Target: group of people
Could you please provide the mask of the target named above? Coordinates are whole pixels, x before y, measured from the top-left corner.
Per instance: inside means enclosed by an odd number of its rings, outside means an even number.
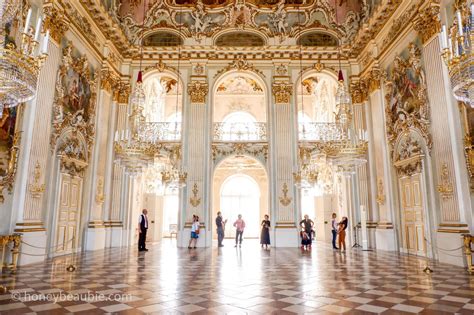
[[[333,213],[331,222],[332,236],[332,243],[333,249],[338,250],[345,251],[346,249],[345,237],[348,224],[348,218],[344,216],[339,223],[336,219],[337,217],[336,213]],[[301,250],[311,250],[312,241],[315,236],[314,226],[314,222],[310,219],[308,215],[305,215],[303,220],[300,223],[301,230],[300,234],[301,238]],[[338,243],[338,246],[336,246],[336,238]]]
[[[338,223],[336,213],[333,213],[331,222],[332,242],[333,249],[338,250],[345,251],[346,247],[345,238],[348,225],[348,218],[344,216]],[[314,222],[310,219],[308,215],[304,215],[304,219],[299,223],[301,228],[300,237],[301,235],[301,250],[311,250],[312,241],[315,237]],[[139,218],[138,227],[139,232],[138,251],[149,251],[145,246],[146,235],[148,227],[147,209],[143,209],[142,213]],[[268,215],[265,215],[261,223],[260,243],[262,248],[269,249],[270,243],[270,233],[271,223]],[[193,214],[193,219],[191,227],[191,235],[187,249],[195,248],[200,234],[200,227],[199,216]],[[224,220],[221,212],[219,211],[215,220],[217,231],[218,247],[224,247],[223,242],[226,223],[227,219]],[[240,213],[237,219],[232,225],[236,228],[235,243],[235,247],[241,247],[242,243],[244,230],[246,225]]]
[[[261,228],[260,243],[262,248],[268,249],[270,242],[270,232],[269,234],[271,224],[270,223],[269,216],[265,214],[264,219],[261,223]],[[223,243],[225,228],[226,222],[227,224],[227,219],[224,220],[220,211],[219,211],[215,220],[217,232],[218,242],[218,247],[224,247]],[[237,220],[232,224],[236,229],[235,243],[235,247],[241,247],[242,244],[243,234],[245,227],[245,222],[242,218],[242,214],[239,214]]]

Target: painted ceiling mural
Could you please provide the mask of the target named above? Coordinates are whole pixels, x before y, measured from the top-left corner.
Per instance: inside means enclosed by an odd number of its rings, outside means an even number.
[[[131,43],[138,44],[144,28],[146,36],[154,31],[161,31],[181,29],[181,33],[185,36],[194,38],[197,42],[201,42],[203,38],[212,36],[218,32],[229,29],[236,29],[257,30],[269,37],[278,38],[281,44],[288,37],[295,36],[301,28],[335,32],[345,45],[349,43],[363,23],[367,21],[371,13],[382,0],[101,0],[109,13],[121,26]]]

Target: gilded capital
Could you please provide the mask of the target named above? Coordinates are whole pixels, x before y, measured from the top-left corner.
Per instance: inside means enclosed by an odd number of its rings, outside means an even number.
[[[130,84],[127,82],[122,81],[120,82],[119,82],[114,92],[114,101],[121,104],[128,104],[131,90]]]
[[[191,99],[191,103],[198,104],[205,104],[206,100],[206,97],[208,93],[208,85],[206,82],[200,81],[194,81],[188,84],[188,95],[189,93]]]
[[[427,7],[421,10],[420,11],[414,23],[415,29],[419,34],[424,45],[432,38],[440,32],[441,26],[439,15],[440,9],[439,4],[435,4]]]
[[[351,89],[350,87],[352,102],[355,104],[360,104],[366,101],[368,97],[368,92],[367,87],[364,81],[354,81],[356,82],[351,82]]]
[[[60,44],[63,36],[69,28],[69,23],[66,18],[63,12],[58,9],[59,8],[54,7],[52,2],[48,2],[43,5],[44,22],[43,23],[44,29],[49,30],[51,38],[57,43]]]
[[[372,69],[371,69],[365,77],[365,85],[369,95],[377,90],[381,89],[381,84],[382,74],[380,70],[376,68]]]
[[[115,74],[108,68],[102,68],[100,72],[100,83],[101,89],[105,90],[111,94],[112,94],[118,85],[119,85],[120,81],[119,77]]]
[[[274,96],[276,105],[277,104],[286,104],[290,103],[290,98],[293,92],[293,88],[292,84],[283,82],[279,82],[281,83],[273,83],[272,88],[272,93]]]

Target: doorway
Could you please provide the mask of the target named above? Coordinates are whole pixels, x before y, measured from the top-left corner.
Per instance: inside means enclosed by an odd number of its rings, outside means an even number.
[[[265,214],[270,215],[268,204],[268,184],[266,172],[263,166],[256,160],[252,158],[244,156],[234,156],[226,159],[217,167],[214,174],[213,193],[213,218],[215,218],[218,211],[222,212],[223,218],[228,220],[225,231],[225,238],[234,238],[236,229],[232,226],[240,213],[246,224],[244,235],[245,238],[259,238],[260,234],[260,224]],[[216,238],[215,226],[213,229],[213,236]]]

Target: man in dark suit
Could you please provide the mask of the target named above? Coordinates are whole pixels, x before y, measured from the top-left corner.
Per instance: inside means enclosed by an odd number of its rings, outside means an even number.
[[[141,214],[139,218],[139,227],[138,225],[139,233],[138,250],[141,251],[148,251],[145,246],[146,236],[147,231],[148,227],[147,210],[148,209],[143,209]]]

